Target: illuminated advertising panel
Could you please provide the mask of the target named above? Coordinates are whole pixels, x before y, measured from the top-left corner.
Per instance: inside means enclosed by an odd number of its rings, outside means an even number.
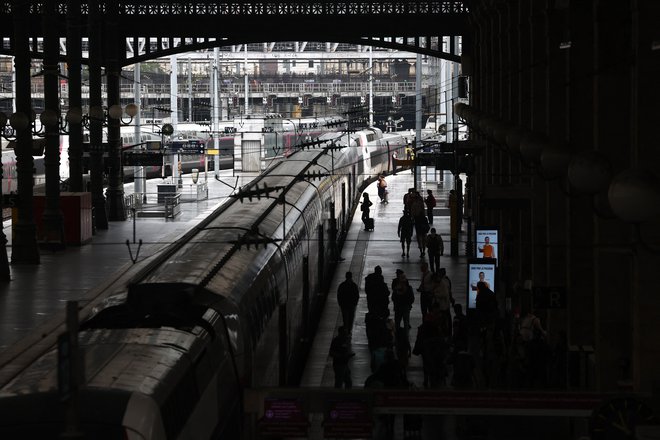
[[[496,268],[494,260],[490,259],[471,259],[468,263],[468,271],[467,276],[468,280],[467,285],[467,309],[475,309],[478,290],[477,282],[484,282],[486,287],[495,292],[495,285]]]
[[[476,229],[476,236],[475,240],[476,244],[475,248],[476,252],[476,258],[495,259],[499,258],[499,238],[498,229],[494,228],[478,227]]]

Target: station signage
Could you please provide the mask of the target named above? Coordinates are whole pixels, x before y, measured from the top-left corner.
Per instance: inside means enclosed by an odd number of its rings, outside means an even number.
[[[535,286],[533,289],[533,300],[534,308],[539,309],[565,309],[567,306],[567,292],[565,286]]]
[[[175,140],[170,143],[167,148],[170,154],[204,154],[205,146],[203,140],[191,139],[185,140]]]
[[[348,399],[346,400],[332,400],[326,401],[326,405],[323,424],[325,438],[349,438],[353,439],[362,438],[371,438],[373,430],[373,421],[369,404],[366,400],[354,399]]]
[[[261,436],[268,437],[307,437],[309,426],[308,416],[304,410],[303,400],[294,398],[268,398],[264,400],[264,416],[258,421],[258,429]]]
[[[163,157],[162,153],[158,152],[138,151],[127,151],[123,153],[123,166],[162,166],[163,162]]]

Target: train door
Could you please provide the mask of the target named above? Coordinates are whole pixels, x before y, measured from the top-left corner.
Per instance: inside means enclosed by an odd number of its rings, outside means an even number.
[[[261,140],[242,139],[241,145],[242,171],[249,172],[261,172]]]

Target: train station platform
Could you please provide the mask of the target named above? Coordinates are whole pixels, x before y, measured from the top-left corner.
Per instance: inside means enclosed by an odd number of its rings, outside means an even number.
[[[40,250],[40,265],[14,265],[10,267],[11,281],[0,286],[0,366],[4,356],[11,356],[6,351],[11,345],[38,330],[37,334],[47,334],[63,320],[67,300],[77,300],[80,307],[84,307],[96,298],[98,286],[105,284],[130,268],[133,259],[144,259],[156,253],[189,230],[222,203],[233,190],[253,179],[253,175],[234,176],[232,170],[219,170],[219,181],[214,178],[213,171],[199,176],[198,184],[207,183],[208,197],[197,197],[197,186],[189,174],[183,176],[178,209],[175,215],[167,216],[147,207],[141,212],[152,215],[140,215],[127,209],[129,218],[125,221],[110,221],[108,230],[97,230],[89,243],[78,246],[69,246],[60,251]],[[159,188],[171,180],[151,179],[146,184],[147,199],[158,198]],[[7,254],[11,258],[12,229],[10,220],[3,223],[3,229],[8,241]],[[130,199],[134,191],[132,183],[124,186],[125,198]]]
[[[410,342],[413,346],[417,327],[421,325],[422,319],[418,288],[421,281],[421,262],[428,262],[427,256],[421,257],[414,234],[408,258],[401,256],[401,246],[397,233],[398,223],[403,211],[403,197],[414,184],[413,176],[408,170],[386,178],[388,184],[389,204],[380,204],[376,184],[370,185],[366,191],[373,203],[371,215],[375,222],[374,231],[365,231],[358,210],[355,215],[349,230],[341,255],[343,259],[337,267],[301,384],[302,387],[334,387],[334,376],[329,349],[332,338],[337,334],[337,328],[342,325],[342,318],[336,296],[338,286],[345,278],[345,272],[350,271],[360,290],[360,297],[352,330],[352,349],[356,354],[349,363],[354,388],[362,388],[371,371],[370,364],[371,358],[366,333],[365,316],[367,312],[367,302],[364,290],[364,279],[377,265],[381,267],[385,281],[390,288],[397,269],[404,271],[415,294],[415,301],[410,313]],[[440,260],[440,266],[446,268],[456,303],[462,304],[465,311],[467,258],[463,243],[459,247],[459,255],[450,257],[450,226],[449,213],[445,206],[445,194],[450,188],[450,182],[424,183],[417,189],[425,197],[427,189],[431,189],[437,201],[432,227],[443,237],[445,251]],[[413,355],[407,368],[408,380],[418,387],[422,388],[423,376],[421,357]],[[390,302],[390,318],[394,319],[394,313]]]

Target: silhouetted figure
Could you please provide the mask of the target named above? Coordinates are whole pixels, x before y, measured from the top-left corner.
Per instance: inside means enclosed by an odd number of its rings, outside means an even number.
[[[547,380],[548,347],[545,339],[547,334],[543,328],[539,319],[534,313],[533,309],[530,307],[523,310],[524,315],[520,323],[520,336],[522,341],[526,367],[526,385],[530,387],[545,387]]]
[[[424,319],[422,325],[418,327],[417,335],[414,347],[412,352],[413,354],[422,356],[424,376],[424,380],[423,384],[424,388],[437,388],[445,385],[445,379],[447,375],[446,360],[449,346],[437,323],[432,319]],[[438,319],[442,319],[442,314],[437,314]]]
[[[395,346],[396,356],[400,364],[404,370],[404,373],[407,369],[408,365],[411,354],[411,347],[409,339],[409,330],[398,326],[396,329],[395,342]]]
[[[414,294],[412,289],[405,274],[401,269],[397,269],[396,272],[397,276],[392,283],[392,299],[395,316],[395,325],[397,329],[403,319],[403,325],[406,330],[410,328],[410,311],[414,302]]]
[[[378,195],[380,199],[381,203],[385,203],[386,205],[388,202],[388,198],[387,183],[383,175],[379,175],[378,180],[377,187],[378,191]]]
[[[382,274],[382,270],[380,266],[376,266],[373,273],[370,274],[365,277],[365,291],[367,302],[368,312],[374,316],[385,317],[389,316],[389,298],[390,292]]]
[[[426,235],[429,229],[428,221],[425,216],[414,218],[416,238],[421,257],[426,256]]]
[[[419,288],[417,289],[420,293],[420,297],[421,317],[425,316],[428,312],[433,300],[433,274],[428,267],[428,263],[424,262],[420,263],[421,273],[421,282]]]
[[[453,350],[455,354],[462,351],[467,351],[469,338],[469,327],[467,317],[463,312],[461,304],[454,304],[453,307],[454,311],[452,340]]]
[[[368,193],[364,192],[363,195],[363,200],[361,203],[361,211],[362,213],[361,218],[365,226],[365,230],[369,230],[372,225],[370,219],[370,207],[372,206],[372,202],[370,201]]]
[[[355,315],[356,307],[359,300],[359,288],[352,278],[352,274],[350,271],[345,273],[345,281],[339,284],[337,294],[337,301],[342,313],[343,326],[347,329],[349,334],[351,333]]]
[[[424,200],[426,206],[427,212],[427,217],[429,225],[433,225],[433,210],[437,203],[435,198],[433,195],[432,190],[428,189],[427,191],[427,195]]]
[[[335,388],[340,388],[344,387],[348,389],[352,387],[351,372],[348,365],[349,359],[355,355],[351,350],[350,341],[347,330],[343,325],[338,328],[338,334],[332,340],[330,348],[330,355],[333,359],[333,367],[335,378]]]
[[[449,280],[444,275],[444,268],[433,276],[433,305],[436,306],[442,316],[441,320],[442,324],[441,330],[445,336],[450,337],[451,335],[451,316],[450,309],[451,305],[454,301],[451,292]]]
[[[426,236],[425,241],[425,245],[428,252],[429,266],[432,272],[437,273],[440,269],[440,256],[444,254],[444,243],[442,237],[436,233],[436,228],[431,228],[430,233]]]
[[[414,224],[413,219],[410,215],[408,211],[404,210],[402,215],[399,220],[397,231],[398,236],[400,240],[402,251],[402,256],[409,256],[409,251],[413,233]]]

